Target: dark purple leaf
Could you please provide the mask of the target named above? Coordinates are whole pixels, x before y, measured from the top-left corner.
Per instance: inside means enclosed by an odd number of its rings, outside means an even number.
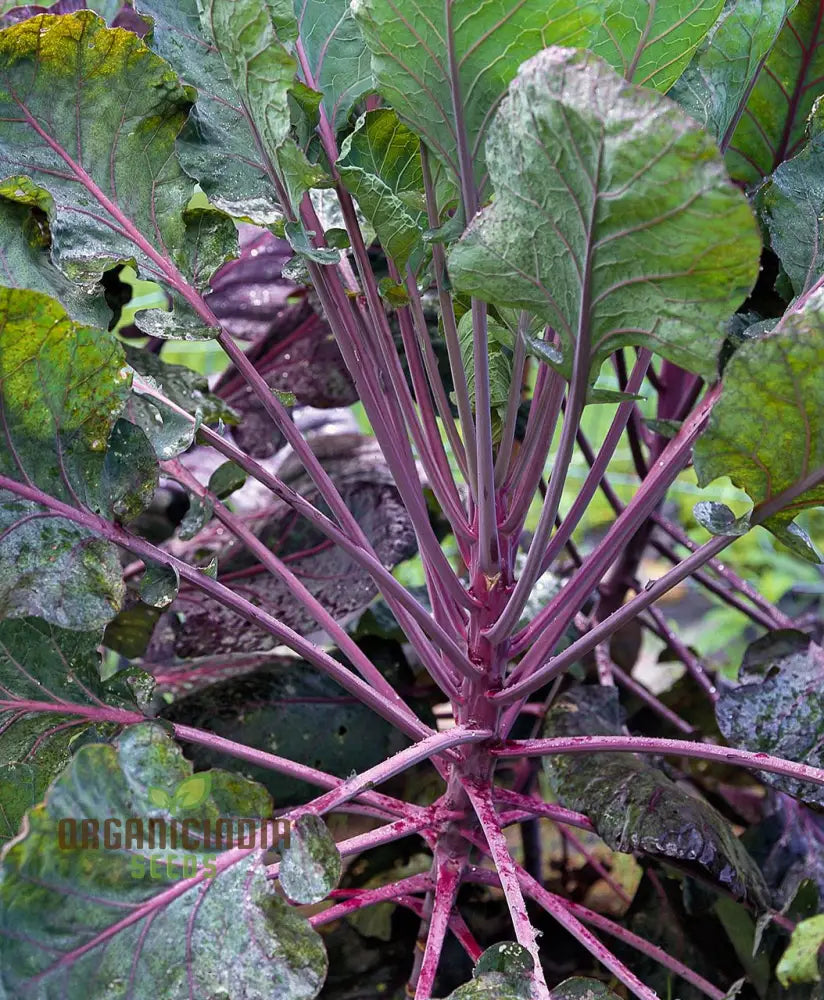
[[[352,381],[330,329],[310,298],[308,289],[297,285],[283,276],[283,267],[293,254],[288,243],[254,227],[244,226],[241,230],[242,256],[221,269],[211,282],[214,291],[208,298],[210,306],[229,332],[240,339],[253,340],[247,354],[274,390],[291,393],[299,404],[325,408],[349,405],[357,399]],[[243,422],[233,433],[238,444],[256,458],[268,457],[280,448],[282,439],[241,376],[232,367],[219,380],[216,390],[223,399],[243,415]]]
[[[238,657],[215,658],[203,662],[207,681],[234,671],[235,676],[202,686],[198,660],[169,668],[161,676],[164,688],[180,691],[189,686],[195,689],[160,709],[162,717],[174,722],[193,725],[249,746],[264,749],[341,777],[367,769],[406,745],[404,736],[306,662],[297,658],[272,655],[255,670],[245,666],[254,660]],[[244,761],[234,760],[204,746],[192,746],[188,751],[198,770],[216,765],[240,771],[265,785],[280,808],[304,800],[313,790],[302,781]],[[393,684],[410,682],[411,675],[397,645],[383,646],[383,658],[375,658]]]
[[[713,807],[678,786],[645,758],[624,754],[591,753],[582,758],[560,755],[545,758],[545,771],[561,804],[589,815],[599,835],[614,850],[625,852],[638,851],[677,863],[695,865],[734,894],[763,908],[769,905],[768,890],[757,867],[724,818]],[[622,712],[615,687],[588,687],[574,688],[556,702],[546,719],[544,736],[622,735]]]
[[[778,792],[769,794],[763,820],[748,838],[750,851],[756,859],[773,894],[777,906],[783,910],[793,901],[802,882],[810,879],[816,886],[820,903],[824,907],[824,816],[786,794]]]
[[[391,567],[416,553],[416,543],[411,523],[389,472],[373,440],[356,434],[317,438],[314,445],[324,465],[385,566]],[[264,519],[257,510],[249,523],[271,550],[276,553],[338,621],[344,622],[362,611],[376,595],[376,588],[368,574],[353,563],[352,559],[282,501],[273,503]],[[177,613],[175,651],[181,658],[269,649],[275,640],[261,631],[251,628],[233,613],[190,589],[182,591],[172,610]],[[291,588],[266,571],[242,545],[231,545],[217,550],[220,580],[304,636],[319,631],[316,621],[295,597]],[[317,505],[325,506],[307,476],[287,463],[279,471],[283,479]]]
[[[739,686],[723,692],[716,706],[716,714],[720,730],[731,745],[766,753],[819,767],[824,764],[824,650],[803,633],[791,630],[780,630],[766,635],[748,647],[738,674]],[[816,786],[782,776],[763,773],[761,777],[764,782],[812,804],[824,805],[824,791]]]
[[[70,14],[87,8],[86,0],[57,0],[55,4],[45,5],[30,4],[12,8],[5,12],[0,19],[0,27],[18,23],[40,14],[48,13],[53,14]]]

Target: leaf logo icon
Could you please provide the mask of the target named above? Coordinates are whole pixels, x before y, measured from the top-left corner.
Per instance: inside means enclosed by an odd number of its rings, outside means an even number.
[[[178,810],[190,810],[199,806],[208,798],[211,788],[211,773],[199,773],[185,779],[177,786],[174,796],[174,807]]]
[[[166,790],[160,787],[154,786],[150,786],[147,793],[150,802],[155,806],[166,809],[170,809],[172,801],[171,798]]]

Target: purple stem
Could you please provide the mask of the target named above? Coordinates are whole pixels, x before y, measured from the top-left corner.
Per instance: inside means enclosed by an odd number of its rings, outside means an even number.
[[[310,813],[320,815],[330,811],[364,791],[379,784],[417,764],[461,745],[481,743],[492,738],[494,734],[487,730],[471,730],[456,726],[444,732],[433,734],[363,772],[343,782],[339,786],[309,803],[290,812],[290,817],[296,818],[301,815]]]
[[[549,543],[541,566],[541,573],[545,572],[570,538],[587,510],[622,436],[629,418],[635,406],[634,401],[625,401],[619,404],[612,422],[597,457],[561,526]],[[634,394],[638,392],[644,380],[651,358],[651,352],[643,348],[639,353],[625,390]]]
[[[590,362],[589,338],[582,326],[576,339],[571,383],[561,437],[550,477],[541,515],[520,576],[503,612],[485,635],[490,644],[501,642],[518,622],[535,584],[541,574],[546,549],[555,523],[575,444],[576,433],[586,401]],[[582,301],[587,302],[589,279],[589,255],[582,293]],[[544,444],[544,458],[549,445],[548,439]]]
[[[261,767],[278,772],[325,789],[337,788],[344,780],[325,772],[193,727],[171,723],[176,737],[249,762]],[[22,699],[0,700],[0,708],[26,713],[49,713],[74,716],[96,722],[112,722],[123,726],[155,721],[138,712],[104,706],[95,706],[64,702],[43,702]],[[427,812],[424,808],[381,794],[369,791],[359,796],[358,800],[378,812],[381,818],[401,815],[410,818],[420,818]]]
[[[748,582],[726,566],[713,559],[707,567],[747,598],[762,612],[766,620],[772,622],[766,627],[783,628],[795,628],[795,622],[768,601]],[[657,514],[652,517],[657,525],[679,544],[693,552],[699,547],[681,528],[661,515]]]
[[[460,886],[464,866],[462,861],[450,858],[444,858],[436,855],[435,864],[436,869],[432,911],[429,920],[428,930],[415,992],[415,1000],[429,1000],[433,989],[443,946],[450,919]]]
[[[477,483],[475,426],[452,302],[445,283],[446,269],[445,254],[442,244],[432,243],[433,269],[441,313],[448,356],[465,450],[468,473],[467,482],[474,495]],[[420,150],[429,227],[433,229],[441,226],[426,146],[421,142]]]
[[[477,484],[475,496],[478,510],[478,536],[477,545],[478,569],[488,580],[497,574],[501,565],[501,554],[498,536],[491,414],[489,368],[487,305],[474,297],[471,304],[473,335]],[[452,5],[447,1],[447,10]]]
[[[517,419],[522,397],[525,366],[526,362],[526,344],[525,340],[530,318],[527,312],[521,311],[515,333],[515,339],[512,368],[512,377],[508,395],[506,412],[495,462],[495,486],[499,489],[503,486],[508,474],[515,438]]]
[[[539,799],[496,786],[492,792],[496,801],[515,807],[530,815],[545,817],[555,822],[579,828],[588,832],[594,832],[594,828],[590,819],[584,815],[574,812],[554,803],[547,803]]]
[[[694,580],[726,603],[766,628],[774,628],[780,619],[785,617],[759,594],[759,604],[768,609],[766,613],[751,607],[729,592],[705,572],[699,571],[692,576]],[[600,487],[607,501],[616,513],[620,515],[624,511],[625,507],[604,475],[601,480]],[[681,530],[654,511],[651,517],[662,529],[673,537],[683,536],[690,543],[687,547],[693,550],[697,547]],[[675,565],[681,560],[673,550],[653,536],[649,542],[658,552]],[[579,446],[590,468],[595,460],[595,454],[584,435],[579,432],[578,439]],[[726,568],[725,577],[732,586],[750,586]],[[718,571],[717,561],[712,560],[708,565],[711,570]],[[749,589],[755,593],[754,588]]]
[[[532,643],[532,647],[513,673],[511,680],[527,676],[541,664],[552,651],[569,624],[581,608],[608,568],[664,496],[689,456],[692,446],[720,393],[720,385],[709,392],[666,449],[660,460],[640,487],[634,498],[616,520],[607,534],[589,555],[572,580],[522,632],[514,638],[520,648]]]
[[[501,527],[502,534],[512,536],[519,534],[542,479],[547,457],[547,451],[551,444],[564,398],[565,383],[561,375],[542,364],[538,373],[524,439],[505,488],[514,483],[514,490],[506,517]]]
[[[657,994],[646,986],[572,914],[564,899],[549,892],[520,866],[513,862],[513,873],[519,887],[543,907],[569,934],[589,951],[591,955],[610,971],[641,1000],[660,1000]],[[503,889],[504,883],[498,872],[472,866],[467,872],[466,880],[494,886],[499,885]],[[471,835],[470,841],[480,847],[479,838]]]
[[[474,809],[496,867],[518,942],[528,950],[534,961],[535,993],[536,1000],[548,1000],[549,992],[543,973],[536,933],[527,913],[519,879],[518,867],[512,857],[488,788],[479,782],[467,778],[463,785]]]
[[[408,365],[423,426],[423,434],[419,433],[416,445],[435,489],[438,484],[437,497],[458,539],[470,540],[471,531],[458,494],[441,438],[425,372],[418,339],[416,339],[412,313],[407,309],[400,309],[397,314]]]
[[[309,922],[314,927],[319,927],[344,917],[360,909],[383,902],[396,900],[398,896],[426,891],[432,886],[432,880],[429,872],[404,878],[378,888],[357,891],[344,900],[321,912],[310,917]],[[331,895],[333,899],[338,897],[341,891],[336,889]]]
[[[675,655],[685,666],[687,670],[693,678],[705,692],[713,703],[717,702],[719,698],[719,693],[715,685],[698,659],[669,627],[663,614],[656,607],[650,607],[646,610],[655,624],[658,633]]]
[[[671,971],[696,987],[713,1000],[725,1000],[728,994],[714,986],[661,948],[649,942],[608,918],[572,901],[556,897],[568,911],[583,922],[592,925],[658,962],[661,966]],[[489,885],[498,885],[498,881],[493,873],[481,868],[472,868],[467,880]],[[527,893],[541,903],[540,899],[527,889]]]
[[[510,700],[530,694],[569,667],[573,662],[589,652],[683,580],[734,541],[734,536],[717,536],[709,540],[686,559],[615,612],[607,617],[588,633],[526,678],[491,696],[491,701]],[[824,466],[807,474],[802,480],[754,508],[751,517],[751,525],[758,525],[824,480]],[[535,654],[538,643],[521,663],[521,667]],[[574,585],[561,590],[561,596]]]
[[[411,313],[429,384],[435,399],[439,415],[444,426],[455,459],[466,481],[469,475],[465,450],[439,373],[437,361],[430,338],[417,281],[411,267],[407,266],[406,275],[406,286],[410,301],[408,309]]]
[[[566,754],[609,752],[624,752],[680,756],[706,760],[717,760],[754,770],[778,774],[798,780],[824,785],[824,770],[765,754],[740,749],[675,739],[622,736],[578,736],[570,737],[516,741],[510,741],[490,751],[494,757],[531,756],[541,756],[559,753]]]
[[[689,736],[696,732],[695,728],[660,701],[645,687],[617,665],[613,661],[611,665],[612,672],[618,683],[637,697],[653,711],[675,728]]]
[[[272,473],[220,435],[202,424],[197,433],[206,443],[225,457],[233,461],[309,521],[331,540],[349,554],[364,570],[370,574],[429,670],[433,662],[437,668],[434,650],[419,631],[423,631],[457,668],[459,661],[466,661],[467,657],[454,640],[433,618],[429,613],[377,558],[366,539],[367,548],[355,541],[308,501]],[[194,424],[194,418],[156,390],[136,378],[140,393],[157,399],[175,412],[177,416]]]

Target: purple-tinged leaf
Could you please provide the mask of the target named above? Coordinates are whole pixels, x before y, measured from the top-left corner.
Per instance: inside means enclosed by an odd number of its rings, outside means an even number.
[[[4,12],[0,18],[0,27],[4,27],[21,22],[37,15],[46,13],[53,14],[68,14],[87,9],[86,0],[58,0],[54,3],[45,5],[31,4],[25,4],[18,6],[13,6]]]
[[[119,708],[137,712],[148,698],[152,684],[149,676],[133,669],[102,683],[100,676],[99,633],[62,630],[33,617],[0,622],[0,843],[15,836],[25,811],[40,802],[47,787],[67,763],[81,740],[96,736],[98,742],[105,731],[113,731],[115,724],[72,712],[73,705],[80,709]],[[36,705],[52,705],[52,710],[36,709]]]
[[[757,859],[778,907],[784,912],[790,906],[803,883],[808,880],[814,885],[819,900],[824,902],[824,816],[795,798],[781,792],[768,792],[763,820],[748,836],[751,851]]]
[[[805,124],[815,101],[824,91],[824,21],[819,0],[800,0],[787,18],[777,40],[756,80],[726,155],[727,163],[733,177],[751,183],[757,182],[774,171],[782,161],[794,155],[804,141]]]
[[[291,324],[292,310],[302,302],[304,291],[282,276],[282,268],[294,254],[286,239],[278,239],[266,230],[246,224],[240,224],[240,257],[228,263],[215,274],[211,282],[213,293],[207,298],[210,308],[233,337],[244,340],[256,340],[284,321]]]
[[[248,226],[241,231],[243,250],[240,258],[221,269],[212,281],[213,292],[208,299],[210,307],[229,333],[238,338],[255,340],[247,355],[274,391],[291,393],[298,404],[323,408],[345,406],[357,401],[353,383],[328,324],[316,309],[307,289],[283,277],[283,267],[292,254],[288,243]],[[240,447],[256,458],[270,457],[279,449],[283,439],[244,380],[233,367],[217,381],[215,390],[231,407],[244,415],[241,424],[233,430],[233,436]]]
[[[552,788],[562,805],[588,815],[600,836],[614,850],[624,852],[641,851],[649,855],[682,864],[695,865],[737,897],[746,900],[763,909],[770,905],[769,895],[761,873],[724,818],[712,806],[681,789],[647,759],[624,754],[593,753],[579,758],[561,755],[545,757],[544,768]],[[547,714],[544,736],[622,735],[622,713],[615,687],[578,687],[564,694]]]
[[[739,686],[723,692],[715,707],[720,731],[731,745],[821,767],[824,762],[821,746],[824,739],[824,650],[803,633],[787,630],[767,634],[749,646],[739,670]],[[818,787],[782,776],[763,773],[761,777],[764,782],[814,805],[824,805],[824,795]]]
[[[530,310],[559,333],[567,365],[582,337],[590,344],[590,381],[594,382],[604,359],[620,346],[641,345],[710,380],[715,378],[723,324],[745,298],[757,278],[761,244],[746,197],[731,184],[712,140],[668,98],[625,82],[597,56],[569,49],[551,48],[524,63],[490,124],[486,153],[495,199],[475,217],[449,255],[451,277],[458,288],[496,304]]]
[[[321,940],[304,919],[274,895],[267,882],[260,851],[222,848],[215,840],[220,816],[236,839],[241,817],[256,824],[271,815],[272,801],[261,787],[226,772],[212,772],[210,796],[192,811],[174,803],[174,790],[191,775],[191,768],[161,726],[141,725],[127,729],[114,745],[94,744],[80,749],[46,795],[45,803],[29,812],[24,834],[4,854],[4,878],[0,888],[0,938],[3,949],[0,989],[13,996],[58,994],[90,1000],[146,1000],[160,996],[173,1000],[212,996],[281,997],[285,1000],[312,1000],[325,978],[326,958]],[[149,844],[148,819],[188,821],[189,836],[173,849]],[[66,849],[58,847],[58,833],[72,830],[65,820],[98,819],[102,844],[95,850],[70,841]],[[142,821],[143,843],[123,849],[126,818]],[[155,804],[159,788],[172,799],[171,811]],[[102,824],[107,818],[111,822],[108,848]]]
[[[312,444],[342,496],[369,539],[382,563],[389,568],[416,553],[416,542],[411,523],[390,474],[373,440],[355,434],[314,438]],[[265,516],[257,509],[249,522],[260,538],[297,575],[337,621],[345,622],[359,613],[371,602],[377,592],[373,579],[346,554],[284,502],[276,501]],[[185,658],[222,653],[250,652],[271,647],[275,640],[258,630],[250,629],[234,614],[191,590],[182,591],[173,609],[182,619],[176,627],[176,654]],[[272,576],[242,545],[231,545],[218,551],[220,579],[303,635],[313,635],[319,628],[313,616],[296,600],[289,585]],[[324,504],[315,487],[295,462],[278,470],[282,479],[314,503]]]
[[[668,93],[716,137],[722,149],[726,149],[745,110],[746,104],[790,11],[796,6],[799,0],[734,0],[725,5],[718,22],[712,27],[687,68]]]

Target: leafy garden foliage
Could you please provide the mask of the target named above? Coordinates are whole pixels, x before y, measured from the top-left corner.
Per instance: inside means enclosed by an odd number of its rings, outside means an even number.
[[[824,487],[824,131],[824,2],[813,0],[244,0],[62,0],[50,6],[0,6],[0,1000],[401,996],[549,1000],[824,998],[823,635],[816,602],[770,601],[718,554],[750,531],[778,558],[818,564]],[[655,604],[685,580],[733,609],[747,648],[742,660],[702,658]],[[738,499],[701,501],[685,530],[670,518],[673,485],[692,476],[704,487],[728,476]],[[627,499],[611,481],[625,447],[638,479]],[[586,530],[599,488],[613,513],[605,533]],[[644,583],[652,549],[672,567]],[[576,452],[591,468],[581,484],[571,476]]]

